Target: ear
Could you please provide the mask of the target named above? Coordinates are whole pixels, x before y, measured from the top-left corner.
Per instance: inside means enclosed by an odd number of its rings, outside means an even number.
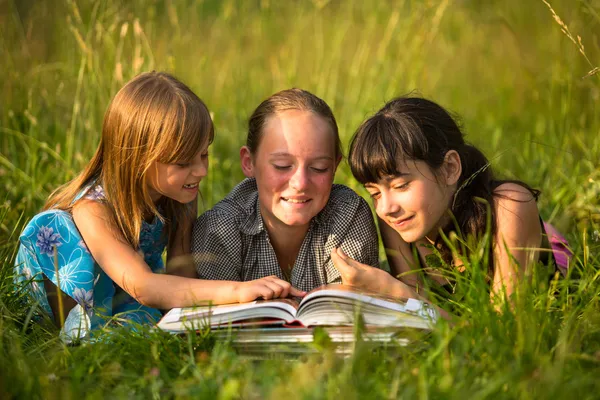
[[[240,158],[242,170],[245,176],[249,178],[254,177],[254,168],[252,155],[249,148],[247,146],[243,146],[240,150]]]
[[[461,162],[460,157],[457,151],[454,150],[450,150],[445,154],[444,159],[443,170],[445,183],[449,186],[451,186],[457,183],[461,175],[462,171],[462,166]]]

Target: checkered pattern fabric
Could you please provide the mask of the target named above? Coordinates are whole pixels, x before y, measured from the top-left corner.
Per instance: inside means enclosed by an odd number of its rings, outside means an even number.
[[[199,278],[203,279],[220,280],[247,281],[273,275],[286,279],[279,265],[261,216],[255,179],[245,179],[233,189],[229,195],[197,219],[193,229],[192,250]],[[378,267],[378,238],[372,214],[366,201],[349,188],[341,185],[333,185],[329,201],[321,212],[313,218],[294,265],[289,281],[295,288],[308,291],[326,283],[340,283],[342,278],[331,262],[330,253],[334,248],[339,247],[349,256],[362,263]]]

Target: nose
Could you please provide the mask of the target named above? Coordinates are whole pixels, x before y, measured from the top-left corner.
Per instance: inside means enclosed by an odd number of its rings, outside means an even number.
[[[207,175],[208,165],[208,156],[204,156],[200,155],[193,160],[192,170],[191,168],[191,173],[193,176],[202,178],[206,176]]]
[[[305,190],[308,184],[308,179],[307,172],[303,167],[298,167],[294,172],[290,178],[289,183],[290,187],[298,191],[302,191]]]
[[[400,205],[386,192],[381,192],[379,199],[377,199],[376,209],[376,213],[381,217],[386,217],[398,213],[401,209]]]

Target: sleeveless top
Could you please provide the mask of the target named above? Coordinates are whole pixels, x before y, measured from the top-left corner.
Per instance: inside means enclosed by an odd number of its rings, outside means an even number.
[[[543,221],[540,216],[540,221],[542,228],[542,239],[541,250],[539,254],[539,261],[546,265],[553,265],[555,268],[551,275],[554,276],[554,271],[559,271],[562,276],[566,276],[573,254],[565,237],[559,233],[557,229],[551,224]],[[454,292],[453,288],[451,283],[441,284],[429,278],[425,275],[432,291],[437,294],[446,297]],[[417,251],[419,267],[423,269],[423,262]],[[411,251],[415,250],[414,244],[410,243]]]
[[[66,317],[60,336],[68,342],[86,336],[89,332],[102,326],[108,321],[126,324],[131,322],[142,323],[154,323],[162,316],[158,310],[141,305],[111,280],[96,262],[90,253],[69,212],[50,209],[35,215],[25,228],[20,236],[20,244],[14,267],[17,289],[24,285],[35,302],[49,315],[56,319],[49,304],[43,282],[44,277],[59,287],[62,293],[72,298],[77,304]],[[140,236],[140,243],[138,251],[143,254],[144,260],[155,273],[165,272],[162,255],[167,243],[163,222],[155,217],[151,223],[143,221]],[[82,198],[103,202],[106,196],[101,186],[92,184],[83,189],[73,202]]]

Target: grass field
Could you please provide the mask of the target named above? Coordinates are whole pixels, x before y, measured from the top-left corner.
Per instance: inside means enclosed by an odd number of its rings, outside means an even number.
[[[188,398],[459,398],[600,398],[600,73],[585,77],[600,64],[600,2],[596,0],[549,0],[555,14],[542,0],[382,1],[297,0],[65,1],[0,0],[0,398],[47,398]],[[102,117],[109,100],[123,83],[141,71],[169,70],[191,87],[212,111],[216,128],[208,176],[201,185],[205,208],[214,205],[242,178],[237,151],[244,141],[247,118],[259,102],[275,91],[294,86],[310,90],[327,101],[335,112],[345,145],[360,122],[393,96],[416,91],[461,115],[468,140],[485,150],[499,176],[522,179],[543,191],[539,204],[543,218],[559,226],[572,244],[576,260],[568,278],[551,281],[534,276],[528,291],[517,298],[514,310],[497,314],[489,304],[479,260],[474,259],[457,287],[461,320],[454,327],[441,322],[430,337],[420,345],[372,352],[359,344],[351,358],[336,357],[326,343],[318,345],[319,354],[294,362],[248,360],[208,334],[179,339],[154,332],[107,329],[96,344],[67,347],[57,339],[57,331],[48,324],[31,322],[32,308],[22,306],[20,293],[15,293],[11,276],[18,235],[52,190],[75,175],[85,165],[97,145]],[[335,179],[364,194],[344,164]]]

